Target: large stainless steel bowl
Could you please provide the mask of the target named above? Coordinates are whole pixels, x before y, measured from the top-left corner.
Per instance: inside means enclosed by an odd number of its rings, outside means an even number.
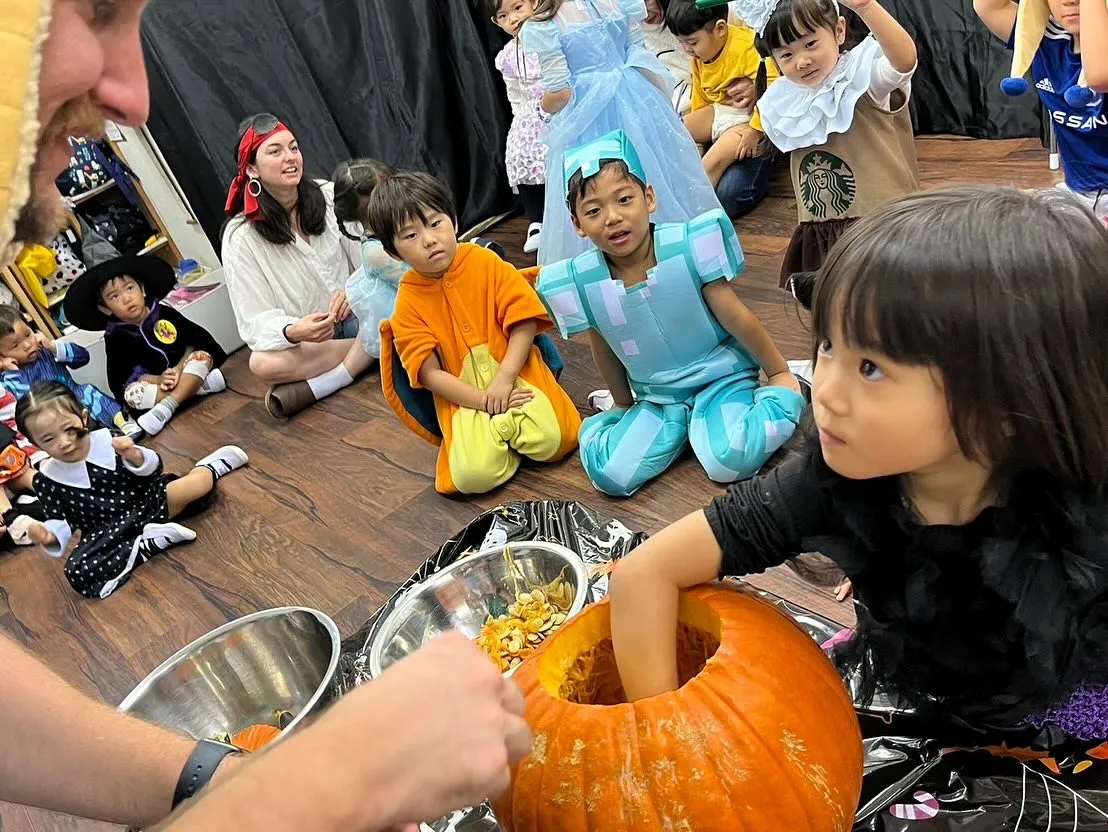
[[[523,576],[513,581],[504,552],[504,546],[498,546],[463,558],[409,589],[377,630],[370,649],[369,672],[374,679],[389,666],[417,650],[438,635],[457,629],[470,638],[476,638],[490,611],[490,603],[494,597],[508,604],[514,603],[516,587],[523,591],[529,587],[548,584],[561,574],[572,587],[574,596],[567,618],[581,611],[589,597],[587,569],[582,559],[570,550],[557,544],[540,542],[509,543],[513,558]]]
[[[222,733],[234,734],[255,723],[274,723],[274,711],[287,711],[294,715],[285,735],[328,701],[340,651],[340,634],[334,622],[326,614],[310,608],[286,607],[257,612],[231,622],[194,641],[161,664],[124,699],[118,710],[185,732],[198,740]]]

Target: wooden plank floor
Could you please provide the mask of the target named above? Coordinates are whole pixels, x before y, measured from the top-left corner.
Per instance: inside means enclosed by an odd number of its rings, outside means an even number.
[[[333,616],[345,636],[355,630],[437,546],[479,512],[507,500],[545,498],[578,500],[621,518],[629,527],[654,532],[720,493],[690,457],[626,502],[605,498],[588,485],[576,457],[553,467],[526,468],[502,490],[480,498],[444,499],[433,491],[434,449],[404,429],[382,400],[376,373],[287,423],[275,423],[262,407],[263,386],[249,375],[244,351],[232,357],[226,369],[230,391],[198,403],[149,444],[161,453],[168,469],[179,471],[220,444],[237,443],[249,451],[251,467],[222,481],[214,508],[189,523],[200,535],[194,544],[177,548],[142,568],[128,585],[106,602],[85,602],[67,587],[59,564],[30,550],[0,552],[0,628],[85,692],[115,705],[151,669],[184,644],[232,618],[263,608],[293,603],[319,608]],[[805,321],[777,287],[779,263],[796,219],[788,178],[779,174],[769,199],[738,226],[749,266],[737,292],[767,326],[788,358],[805,357],[810,349]],[[919,140],[921,170],[926,187],[970,181],[1045,188],[1056,180],[1037,141],[997,142],[934,138]],[[853,618],[848,608],[836,605],[827,590],[810,587],[785,569],[755,579],[757,584],[848,624]],[[110,828],[23,808],[0,805],[0,829],[16,832]],[[601,383],[583,344],[567,344],[564,385],[579,404]],[[526,222],[515,218],[488,234],[505,244],[518,265],[531,265],[520,249]]]

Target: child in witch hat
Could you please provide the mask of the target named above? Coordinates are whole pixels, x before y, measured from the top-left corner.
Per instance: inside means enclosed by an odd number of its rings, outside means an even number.
[[[194,396],[224,391],[227,385],[218,367],[226,360],[226,353],[208,331],[162,301],[175,286],[176,276],[171,265],[154,256],[129,256],[108,261],[86,272],[68,288],[65,301],[65,315],[71,323],[82,329],[105,332],[108,383],[114,396],[136,415],[138,423],[147,434],[154,435],[162,430],[179,407]]]
[[[1024,77],[1030,70],[1037,91],[1054,127],[1066,180],[1058,187],[1071,191],[1101,218],[1108,218],[1108,107],[1103,96],[1086,85],[1081,33],[1083,13],[1082,6],[1092,13],[1094,4],[1079,0],[974,0],[975,10],[991,31],[1007,43],[1014,55],[1011,76],[1003,80],[1001,86],[1005,94],[1022,95],[1030,86]],[[1095,13],[1108,14],[1098,5]]]

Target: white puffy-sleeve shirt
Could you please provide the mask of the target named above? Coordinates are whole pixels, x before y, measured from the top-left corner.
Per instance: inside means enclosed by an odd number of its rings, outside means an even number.
[[[344,237],[339,230],[333,207],[333,182],[320,182],[327,203],[325,231],[307,241],[298,236],[293,243],[278,246],[266,240],[242,217],[231,220],[224,232],[221,244],[224,274],[240,335],[251,350],[261,352],[288,349],[294,346],[284,337],[284,328],[307,315],[327,311],[334,293],[344,290],[347,279],[360,264],[360,244]]]

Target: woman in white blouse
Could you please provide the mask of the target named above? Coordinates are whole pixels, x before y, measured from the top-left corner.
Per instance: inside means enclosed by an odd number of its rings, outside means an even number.
[[[237,152],[238,174],[231,186],[225,211],[230,217],[222,233],[222,252],[226,281],[241,336],[251,350],[250,371],[271,385],[266,397],[267,410],[277,418],[287,417],[348,385],[374,362],[356,338],[358,323],[346,301],[345,281],[360,264],[360,250],[340,233],[333,211],[333,184],[305,178],[303,158],[294,134],[273,115],[261,114],[242,122]]]

